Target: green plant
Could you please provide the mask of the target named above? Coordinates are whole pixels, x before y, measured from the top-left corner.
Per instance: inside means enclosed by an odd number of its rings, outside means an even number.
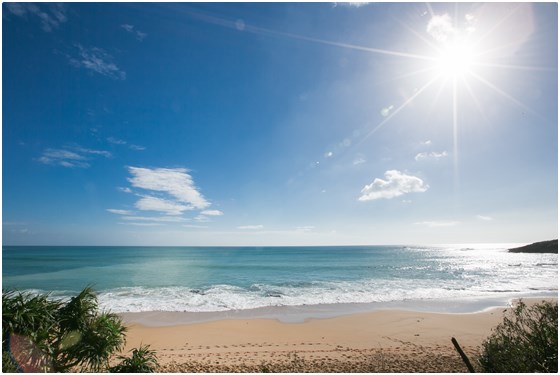
[[[109,371],[115,373],[151,373],[156,371],[159,367],[155,351],[149,349],[149,345],[139,347],[129,351],[132,353],[131,357],[119,356],[118,359],[122,361],[115,366],[109,368]]]
[[[558,304],[545,301],[529,307],[521,301],[505,315],[502,323],[496,327],[493,333],[483,344],[482,352],[479,358],[479,362],[485,372],[557,372],[558,368]]]
[[[67,302],[52,299],[48,294],[34,295],[12,291],[3,291],[2,302],[2,365],[3,371],[13,372],[19,369],[28,372],[43,372],[47,371],[64,372],[77,370],[99,372],[109,370],[109,359],[123,348],[125,341],[125,328],[120,318],[115,314],[99,311],[96,293],[88,287]],[[153,359],[155,359],[155,353],[151,352]]]

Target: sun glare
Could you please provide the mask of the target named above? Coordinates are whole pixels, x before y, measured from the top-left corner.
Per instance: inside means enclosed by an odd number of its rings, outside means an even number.
[[[436,59],[436,69],[439,74],[449,78],[455,78],[462,77],[469,73],[472,68],[474,55],[472,47],[465,43],[459,42],[455,42],[444,47]]]

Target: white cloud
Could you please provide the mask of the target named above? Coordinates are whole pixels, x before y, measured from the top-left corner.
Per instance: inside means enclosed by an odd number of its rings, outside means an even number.
[[[181,215],[185,211],[194,209],[191,205],[187,205],[176,202],[163,199],[151,196],[143,196],[140,200],[135,203],[135,207],[141,210],[162,212],[168,215]]]
[[[430,20],[427,26],[427,30],[428,34],[434,38],[438,42],[444,43],[453,36],[457,32],[453,26],[452,19],[448,14],[443,14],[441,15],[434,15]]]
[[[160,222],[172,223],[173,222],[183,222],[188,220],[184,218],[179,216],[161,216],[157,217],[141,216],[123,216],[121,219],[128,221],[138,221],[143,222],[147,221]]]
[[[488,216],[482,215],[477,215],[476,218],[480,220],[487,221],[492,221],[493,219],[493,218]]]
[[[262,229],[265,227],[262,225],[246,225],[242,226],[238,226],[237,229],[246,230],[255,230]]]
[[[205,229],[209,227],[208,226],[202,225],[198,225],[186,224],[182,226],[186,228]]]
[[[109,158],[113,155],[108,151],[98,150],[84,148],[80,147],[76,147],[75,150],[82,153],[86,154],[90,154],[103,156],[107,158]]]
[[[211,219],[207,216],[203,215],[199,215],[195,217],[194,216],[194,220],[198,222],[211,222]]]
[[[143,226],[161,226],[164,224],[159,223],[155,223],[137,222],[120,222],[117,224],[124,225]]]
[[[171,168],[156,168],[152,169],[148,168],[129,167],[128,170],[134,176],[128,179],[132,186],[138,188],[160,192],[165,192],[180,202],[186,203],[197,209],[204,209],[210,206],[210,203],[201,195],[189,174],[187,169],[181,168],[169,169]],[[184,210],[191,208],[185,208]]]
[[[26,3],[6,3],[6,9],[13,14],[20,17],[27,17],[27,14],[31,14],[37,16],[41,21],[41,27],[46,32],[50,32],[54,29],[58,28],[60,24],[67,21],[65,5],[60,3],[52,4],[42,4],[40,7],[38,4]]]
[[[126,24],[124,24],[120,26],[128,32],[135,35],[137,39],[137,40],[142,41],[147,35],[147,33],[142,32],[137,29],[136,30],[134,25]]]
[[[429,159],[439,160],[440,159],[444,157],[447,157],[448,155],[447,151],[444,151],[440,153],[436,152],[425,152],[419,153],[415,156],[415,160],[418,161]]]
[[[94,47],[86,48],[78,44],[76,46],[78,50],[78,58],[69,57],[70,63],[77,67],[82,67],[111,78],[123,80],[126,78],[126,72],[122,71],[113,61],[113,57],[101,48]]]
[[[132,190],[130,188],[126,187],[118,187],[117,189],[122,192],[127,193],[132,193]]]
[[[353,161],[352,163],[354,166],[362,164],[366,162],[366,160],[365,158],[361,156],[357,156]]]
[[[71,168],[89,168],[91,157],[86,155],[99,155],[108,158],[112,156],[110,152],[83,148],[78,146],[70,149],[59,149],[47,148],[37,160],[41,163],[49,165],[56,165]]]
[[[205,211],[201,211],[200,214],[210,216],[222,216],[223,214],[223,212],[219,210],[203,210]]]
[[[408,175],[396,170],[390,170],[385,172],[384,176],[386,180],[377,178],[370,184],[365,186],[361,191],[360,201],[367,201],[379,199],[391,199],[408,193],[417,192],[424,192],[428,190],[429,186],[424,183],[420,178]]]
[[[107,140],[109,143],[119,145],[123,145],[127,143],[126,141],[112,137],[108,137]]]
[[[343,2],[337,3],[339,2],[334,2],[333,4],[333,8],[337,7],[339,5],[341,6],[354,7],[358,8],[369,4],[369,2]]]
[[[413,223],[416,225],[423,225],[431,228],[440,227],[446,227],[455,226],[459,224],[459,222],[457,221],[425,221],[421,222]]]
[[[122,215],[132,215],[133,213],[132,211],[119,209],[107,209],[107,211],[115,214]]]
[[[200,222],[210,221],[210,217],[223,215],[222,211],[215,209],[206,209],[211,205],[199,192],[190,175],[188,169],[182,168],[152,168],[126,167],[131,175],[128,179],[133,189],[126,187],[117,187],[121,192],[132,193],[139,197],[133,206],[140,211],[154,211],[163,216],[134,216],[129,212],[122,212],[123,216],[129,214],[121,219],[128,221],[149,221],[173,223],[194,220]],[[198,216],[189,219],[182,216],[186,211],[200,210]],[[110,209],[109,212],[120,213],[120,210]],[[144,189],[142,193],[136,189]]]
[[[299,232],[309,232],[315,229],[315,226],[298,226],[300,227],[296,227],[296,231]]]
[[[108,137],[107,140],[109,143],[117,145],[124,145],[128,144],[128,142],[124,140],[119,139],[114,137]],[[136,145],[132,144],[130,144],[129,143],[128,148],[132,150],[141,151],[147,149],[143,146]]]
[[[42,155],[38,160],[40,162],[44,164],[53,165],[58,165],[66,167],[75,167],[86,168],[90,166],[90,164],[86,162],[86,157],[71,151],[62,149],[53,149],[49,148],[44,151]]]

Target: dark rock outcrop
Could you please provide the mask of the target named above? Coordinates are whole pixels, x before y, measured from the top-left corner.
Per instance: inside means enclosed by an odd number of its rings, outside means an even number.
[[[538,242],[528,245],[521,247],[511,249],[507,250],[510,252],[517,253],[558,253],[558,240],[556,239],[554,240]]]

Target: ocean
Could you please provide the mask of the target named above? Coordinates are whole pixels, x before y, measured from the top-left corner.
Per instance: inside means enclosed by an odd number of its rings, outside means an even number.
[[[98,294],[101,307],[116,312],[176,311],[181,312],[218,312],[248,310],[260,308],[316,306],[345,306],[365,304],[369,307],[395,305],[401,306],[409,301],[435,306],[449,306],[448,302],[477,301],[477,308],[489,307],[494,301],[517,297],[558,296],[558,254],[507,253],[508,244],[498,245],[401,246],[268,247],[56,247],[2,246],[2,288],[28,291],[33,293],[48,292],[54,297],[67,298],[91,285]]]

